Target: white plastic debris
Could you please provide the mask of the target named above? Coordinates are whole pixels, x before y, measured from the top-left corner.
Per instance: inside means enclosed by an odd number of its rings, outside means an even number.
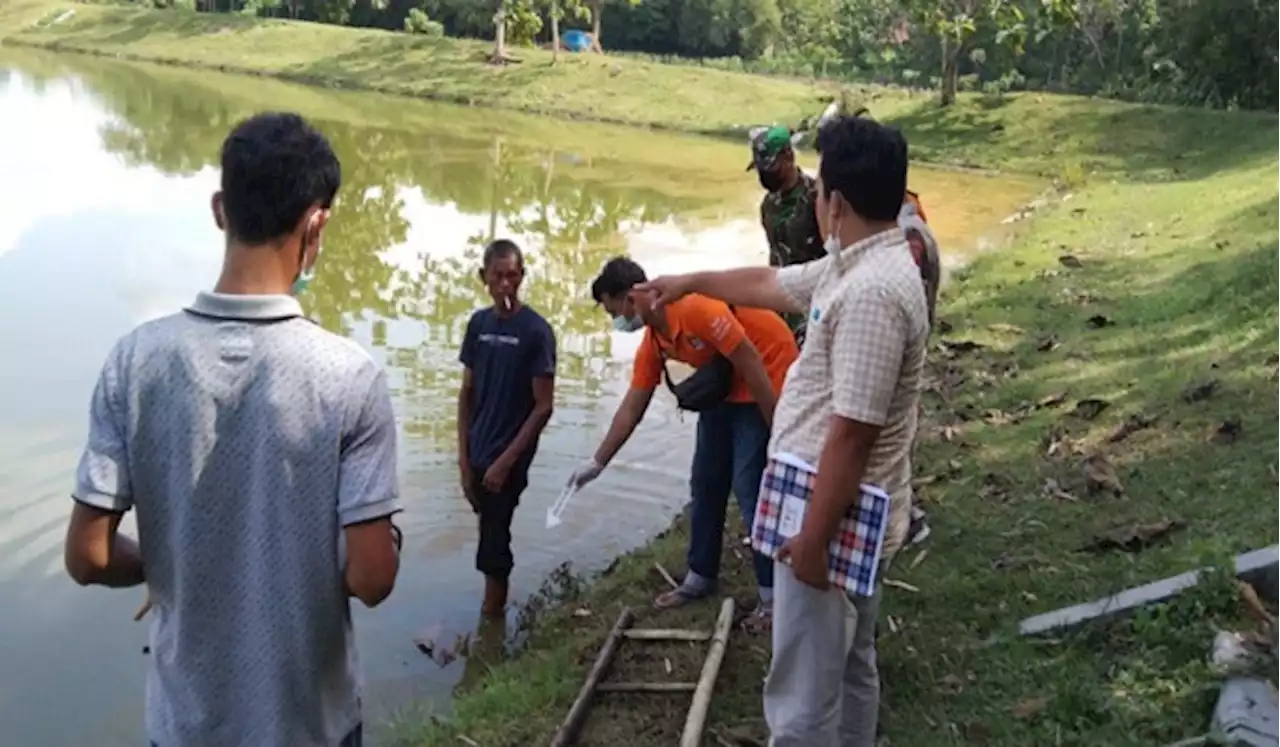
[[[1277,723],[1277,695],[1274,687],[1266,681],[1256,679],[1234,678],[1227,681],[1222,688],[1211,725],[1213,732],[1224,736],[1229,740],[1225,743],[1233,747],[1276,747],[1280,742],[1280,727]]]
[[[1224,671],[1234,671],[1248,664],[1251,657],[1251,653],[1240,634],[1227,631],[1219,631],[1214,638],[1211,656],[1211,662],[1214,667]]]

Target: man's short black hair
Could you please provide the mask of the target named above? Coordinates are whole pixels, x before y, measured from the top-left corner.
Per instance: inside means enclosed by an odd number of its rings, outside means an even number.
[[[635,262],[628,258],[620,256],[611,259],[605,264],[599,275],[593,282],[591,288],[592,297],[596,303],[601,303],[606,295],[615,299],[629,292],[635,285],[646,282],[647,278],[643,269]]]
[[[829,197],[832,191],[839,191],[857,214],[867,220],[892,221],[899,215],[906,192],[908,164],[908,149],[906,140],[898,130],[863,116],[853,115],[834,118],[821,127],[817,136],[817,146],[821,159],[819,171],[825,195]]]
[[[496,239],[487,245],[482,256],[482,267],[487,269],[492,261],[508,256],[514,256],[523,270],[523,252],[515,242],[508,239]]]
[[[303,215],[314,205],[330,208],[341,182],[340,163],[327,139],[297,114],[268,112],[255,115],[237,125],[223,142],[221,153],[221,177],[222,207],[228,233],[238,241],[248,244],[260,244],[285,236],[296,228]]]

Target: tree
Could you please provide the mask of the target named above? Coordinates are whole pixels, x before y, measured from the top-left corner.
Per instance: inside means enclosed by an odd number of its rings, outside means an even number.
[[[499,0],[498,7],[493,19],[495,26],[495,43],[494,50],[491,57],[491,62],[496,65],[501,65],[507,63],[507,58],[505,50],[505,37],[507,0]]]
[[[941,66],[941,106],[948,106],[955,101],[959,79],[959,63],[968,43],[978,29],[978,24],[984,19],[994,24],[997,29],[995,40],[996,44],[1008,44],[1020,48],[1025,40],[1026,27],[1022,11],[1018,4],[1009,0],[916,0],[913,10],[919,24],[938,40],[940,46]]]
[[[552,65],[556,64],[559,59],[559,52],[561,47],[560,26],[560,21],[567,18],[580,19],[585,19],[589,17],[589,12],[582,0],[547,0],[547,14],[551,30],[551,39],[553,54]]]
[[[603,53],[601,38],[601,21],[603,12],[603,8],[607,0],[587,0],[592,24],[591,41],[593,51],[597,53]],[[640,4],[641,0],[622,0],[633,7]]]

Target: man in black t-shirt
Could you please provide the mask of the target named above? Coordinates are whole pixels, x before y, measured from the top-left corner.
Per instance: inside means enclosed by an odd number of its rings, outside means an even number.
[[[500,617],[505,613],[509,576],[514,563],[511,547],[511,524],[540,436],[552,413],[556,359],[555,335],[546,320],[518,299],[518,291],[524,275],[523,256],[516,243],[497,239],[486,248],[480,273],[494,304],[475,312],[469,320],[459,356],[465,368],[459,397],[457,418],[459,465],[463,494],[479,517],[479,540],[475,566],[486,578],[483,613],[487,617]]]

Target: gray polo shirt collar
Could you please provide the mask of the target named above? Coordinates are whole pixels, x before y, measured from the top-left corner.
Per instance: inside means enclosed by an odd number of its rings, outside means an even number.
[[[302,309],[296,298],[286,295],[243,295],[201,292],[186,310],[197,315],[218,319],[267,322],[284,320],[303,316]]]

